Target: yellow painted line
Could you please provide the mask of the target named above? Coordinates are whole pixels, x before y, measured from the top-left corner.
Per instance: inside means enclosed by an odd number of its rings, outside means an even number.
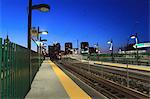
[[[129,63],[128,68],[135,69],[139,70],[150,71],[150,66],[146,66],[136,65],[130,65]],[[116,67],[121,67],[126,68],[128,66],[125,64],[121,64],[115,63],[101,62],[94,62],[97,64],[102,64]]]
[[[49,61],[50,64],[54,71],[58,77],[61,83],[65,89],[70,98],[71,99],[91,99],[91,97],[86,93],[74,82],[59,68],[58,69],[58,65],[57,67],[52,61]]]

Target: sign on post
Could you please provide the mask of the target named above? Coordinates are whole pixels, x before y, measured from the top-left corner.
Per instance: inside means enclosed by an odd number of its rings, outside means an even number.
[[[34,26],[30,31],[30,32],[32,35],[33,36],[37,37],[38,33],[38,31]]]

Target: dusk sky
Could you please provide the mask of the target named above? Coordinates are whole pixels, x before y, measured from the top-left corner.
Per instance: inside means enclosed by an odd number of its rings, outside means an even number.
[[[32,27],[40,27],[40,30],[45,30],[49,31],[49,35],[40,35],[44,38],[48,39],[48,45],[53,43],[57,41],[61,44],[64,49],[64,42],[72,42],[74,47],[77,47],[77,39],[80,42],[85,41],[89,42],[91,47],[98,42],[101,49],[106,52],[109,48],[109,46],[106,42],[112,39],[114,43],[114,48],[116,49],[120,47],[125,45],[129,36],[133,34],[138,33],[139,41],[142,42],[146,42],[150,41],[149,18],[150,0],[33,0],[33,5],[43,3],[49,4],[51,7],[51,11],[47,13],[43,13],[35,10],[32,11]],[[28,5],[28,0],[0,0],[0,37],[5,38],[7,34],[11,41],[24,46],[27,47],[27,37]],[[32,48],[35,49],[34,44],[32,44]],[[129,41],[134,43],[134,39]]]

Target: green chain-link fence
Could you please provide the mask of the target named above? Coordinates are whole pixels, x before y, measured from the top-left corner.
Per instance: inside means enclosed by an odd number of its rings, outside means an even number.
[[[0,75],[1,79],[0,80],[0,98],[3,99],[23,99],[27,93],[30,89],[30,85],[34,78],[43,60],[43,58],[39,58],[39,54],[37,52],[31,51],[31,69],[30,67],[29,50],[26,48],[19,45],[15,44],[11,42],[10,42],[8,38],[4,40],[4,43],[0,37]],[[31,76],[31,80],[30,82],[30,78]],[[31,70],[31,74],[30,72]]]

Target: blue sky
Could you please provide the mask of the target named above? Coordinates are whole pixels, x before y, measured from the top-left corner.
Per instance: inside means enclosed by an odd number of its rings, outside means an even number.
[[[77,48],[77,39],[80,42],[84,41],[88,41],[92,47],[97,41],[103,51],[107,51],[109,46],[106,42],[111,39],[114,41],[114,46],[116,49],[120,47],[125,45],[129,36],[137,32],[139,37],[140,42],[150,41],[149,18],[149,4],[150,6],[149,0],[33,0],[33,5],[43,3],[49,4],[51,7],[51,11],[47,13],[43,13],[38,11],[32,11],[32,26],[35,27],[39,26],[41,30],[49,30],[48,36],[42,35],[42,37],[48,39],[48,45],[55,41],[60,42],[63,48],[65,42],[73,42],[73,46]],[[5,38],[8,33],[11,40],[16,43],[22,45],[26,47],[27,45],[27,18],[28,0],[0,0],[0,37]],[[32,48],[35,49],[35,44],[32,43]],[[134,43],[134,39],[129,41]]]

